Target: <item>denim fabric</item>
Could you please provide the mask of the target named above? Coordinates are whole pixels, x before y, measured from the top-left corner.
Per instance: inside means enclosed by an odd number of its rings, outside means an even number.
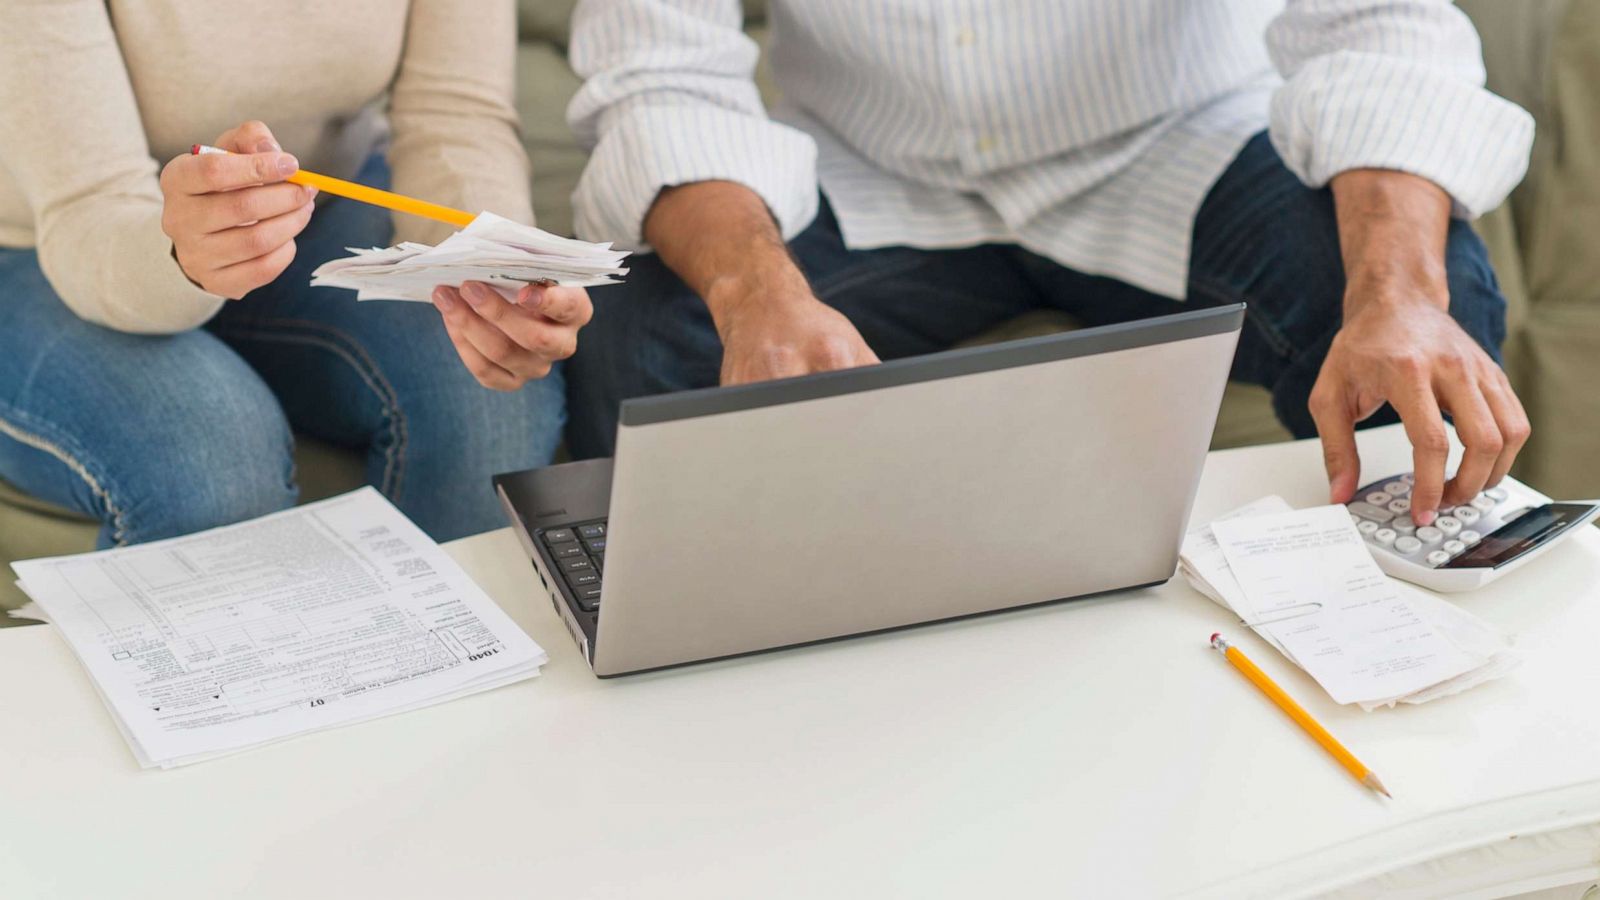
[[[1306,188],[1282,163],[1264,133],[1252,139],[1210,190],[1193,224],[1187,299],[1179,302],[1112,279],[1071,270],[1018,246],[1000,245],[933,251],[907,248],[849,251],[825,199],[817,219],[789,245],[819,299],[847,315],[882,359],[940,351],[1033,308],[1062,309],[1089,325],[1102,325],[1203,307],[1247,301],[1249,314],[1232,369],[1233,378],[1269,388],[1278,417],[1298,438],[1316,435],[1306,401],[1340,322],[1345,281],[1331,192]],[[633,259],[627,283],[591,290],[597,311],[569,365],[569,445],[576,458],[610,455],[614,444],[618,405],[625,398],[717,385],[722,347],[703,302],[653,255]],[[1451,315],[1497,359],[1505,334],[1505,306],[1482,243],[1467,224],[1453,220],[1448,235],[1447,262]],[[1387,406],[1364,425],[1396,421]]]
[[[182,534],[290,507],[295,501],[291,429],[366,452],[368,480],[437,540],[448,540],[504,524],[488,479],[495,473],[547,464],[553,455],[564,423],[564,387],[560,370],[514,394],[482,388],[461,364],[431,304],[396,302],[356,303],[348,291],[307,287],[311,269],[351,247],[383,246],[391,239],[388,212],[335,197],[322,204],[297,242],[296,260],[277,280],[226,307],[204,329],[168,336],[130,336],[77,319],[51,290],[31,250],[0,250],[0,477],[33,495],[100,519],[100,546],[122,545]],[[373,157],[358,179],[386,187],[389,175],[381,157]]]

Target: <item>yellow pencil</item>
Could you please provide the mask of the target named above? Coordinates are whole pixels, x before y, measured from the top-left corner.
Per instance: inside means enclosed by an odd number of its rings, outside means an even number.
[[[285,179],[292,183],[313,187],[320,191],[397,211],[432,219],[464,229],[476,216],[467,212],[344,180],[307,171],[301,170]],[[191,154],[226,153],[230,151],[206,145],[194,144],[191,149]]]
[[[1388,797],[1393,797],[1379,779],[1377,775],[1363,764],[1304,709],[1236,647],[1232,646],[1217,632],[1210,637],[1210,644],[1225,656],[1229,662],[1309,734],[1353,776],[1364,785]]]

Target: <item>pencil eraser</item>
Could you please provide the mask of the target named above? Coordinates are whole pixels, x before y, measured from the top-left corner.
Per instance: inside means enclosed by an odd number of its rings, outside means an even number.
[[[1220,632],[1212,634],[1209,639],[1208,643],[1214,643],[1220,636]]]
[[[201,145],[197,144],[191,144],[191,155],[199,155],[201,150]]]

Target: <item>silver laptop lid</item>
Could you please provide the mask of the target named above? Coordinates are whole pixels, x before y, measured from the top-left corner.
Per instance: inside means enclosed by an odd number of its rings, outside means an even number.
[[[593,664],[598,675],[618,674],[1160,582],[1171,577],[1243,318],[1239,305],[1066,334],[897,361],[878,366],[753,385],[669,395],[624,403],[612,479],[604,592]]]

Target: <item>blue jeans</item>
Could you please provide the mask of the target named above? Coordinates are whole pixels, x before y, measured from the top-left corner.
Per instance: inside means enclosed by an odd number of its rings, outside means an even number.
[[[384,246],[392,239],[389,212],[335,197],[320,206],[299,239],[295,261],[277,280],[226,306],[204,329],[167,336],[142,336],[109,330],[78,319],[52,291],[32,250],[0,250],[0,476],[27,493],[98,518],[102,548],[174,536],[291,507],[297,498],[291,453],[294,430],[365,453],[367,479],[437,540],[452,539],[504,524],[489,479],[495,473],[547,464],[558,445],[565,419],[562,372],[510,394],[481,387],[460,362],[431,304],[396,302],[357,303],[350,292],[308,287],[311,269],[353,247]],[[389,173],[381,157],[373,157],[358,178],[385,187]]]
[[[1283,165],[1264,133],[1251,140],[1208,193],[1193,226],[1187,300],[1179,302],[1106,277],[1083,274],[1018,247],[994,244],[954,250],[847,250],[825,199],[817,219],[789,245],[819,299],[848,316],[880,358],[891,359],[942,350],[1031,309],[1054,308],[1095,326],[1246,300],[1247,321],[1233,365],[1232,377],[1270,388],[1277,416],[1297,438],[1316,435],[1306,402],[1339,323],[1345,282],[1331,193],[1307,188]],[[632,259],[627,283],[591,290],[596,310],[569,365],[569,446],[576,458],[611,454],[619,403],[626,398],[717,385],[722,348],[704,303],[653,255]],[[1451,315],[1495,357],[1504,338],[1505,305],[1482,243],[1464,222],[1452,221],[1448,235],[1447,264]],[[1364,424],[1396,421],[1387,407]]]

